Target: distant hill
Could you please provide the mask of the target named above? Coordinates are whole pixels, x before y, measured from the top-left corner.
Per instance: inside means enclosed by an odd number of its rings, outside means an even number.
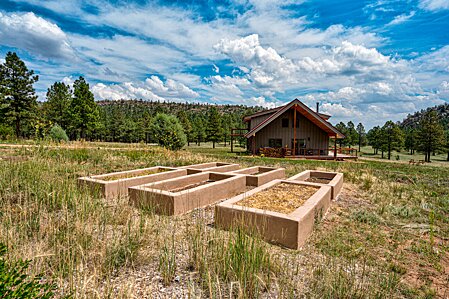
[[[401,126],[401,127],[406,128],[413,128],[417,127],[419,121],[424,113],[431,110],[436,111],[441,121],[445,128],[445,129],[449,129],[449,103],[445,103],[447,104],[444,104],[428,108],[414,113],[415,114],[410,114],[402,121]]]
[[[97,101],[97,104],[104,109],[116,108],[120,107],[121,109],[136,112],[148,111],[151,114],[155,114],[159,112],[172,114],[176,115],[180,111],[184,111],[189,114],[194,113],[206,113],[212,106],[216,107],[220,114],[235,114],[243,116],[263,110],[264,108],[260,106],[253,106],[251,107],[243,105],[215,105],[207,103],[190,103],[186,102],[182,103],[174,102],[161,102],[155,101],[133,100],[119,100],[115,101],[109,100],[105,100],[101,101]]]

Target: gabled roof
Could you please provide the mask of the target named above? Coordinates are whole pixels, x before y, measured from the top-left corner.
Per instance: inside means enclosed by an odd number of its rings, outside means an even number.
[[[280,109],[281,109],[285,106],[281,106],[279,107],[278,107],[261,111],[255,113],[247,116],[243,117],[243,121],[246,122],[250,121],[253,118],[259,117],[267,114],[271,114],[274,113]],[[319,116],[325,120],[327,120],[332,116],[327,114],[321,113],[317,113]]]
[[[245,137],[249,137],[252,136],[270,123],[289,109],[293,107],[316,125],[329,134],[329,136],[337,136],[337,138],[345,138],[345,136],[334,127],[330,123],[325,120],[325,118],[312,110],[300,101],[296,99],[291,102],[283,106],[273,109],[265,111],[267,113],[271,113],[273,114],[258,125],[245,134]],[[264,115],[259,113],[257,113],[250,116],[248,120],[254,117]],[[247,119],[245,116],[245,122]]]

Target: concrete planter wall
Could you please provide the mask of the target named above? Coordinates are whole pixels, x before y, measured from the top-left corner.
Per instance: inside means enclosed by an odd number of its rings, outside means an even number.
[[[254,231],[267,241],[275,244],[279,244],[288,248],[297,249],[303,245],[313,230],[314,226],[323,218],[329,206],[331,197],[331,187],[327,186],[317,186],[317,192],[312,195],[303,205],[291,213],[286,214],[236,205],[236,203],[254,194],[262,191],[281,183],[316,186],[312,183],[283,180],[276,180],[251,190],[245,194],[241,194],[225,201],[215,206],[215,223],[217,227],[224,229],[230,229],[236,226],[242,227],[247,230]]]
[[[235,164],[220,162],[208,162],[210,163],[205,163],[190,165],[179,167],[181,169],[187,169],[188,173],[189,174],[193,174],[201,172],[206,172],[210,171],[214,172],[218,172],[222,173],[227,172],[234,171],[239,169],[239,164]]]
[[[334,200],[339,195],[343,185],[343,173],[331,172],[317,171],[311,170],[307,170],[288,178],[288,180],[297,181],[306,181],[310,178],[326,179],[330,181],[327,183],[312,183],[318,186],[326,185],[331,187],[332,189],[331,199]]]
[[[81,186],[87,186],[93,191],[99,191],[102,195],[108,199],[120,196],[124,196],[128,195],[128,187],[136,186],[168,179],[187,175],[188,173],[186,169],[179,169],[170,167],[157,166],[153,167],[135,170],[117,172],[87,177],[82,177],[78,178],[78,184]],[[128,175],[133,177],[110,180],[106,179],[116,176],[120,176],[121,175]],[[163,172],[145,175],[144,174],[149,171],[158,171],[162,170]]]
[[[130,203],[140,207],[153,209],[157,214],[172,215],[177,215],[186,213],[196,208],[203,207],[223,199],[228,198],[245,191],[246,185],[246,177],[235,174],[227,174],[212,172],[203,172],[178,178],[171,179],[150,184],[129,188]],[[203,185],[180,191],[175,190],[190,186],[203,183],[208,181],[214,181]]]
[[[246,176],[246,182],[247,186],[260,186],[276,179],[285,179],[285,168],[280,168],[264,167],[256,166],[231,172],[237,174],[242,174]]]

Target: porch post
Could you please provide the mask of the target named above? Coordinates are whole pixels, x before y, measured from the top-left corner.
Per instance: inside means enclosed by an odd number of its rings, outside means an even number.
[[[337,155],[337,134],[335,135],[334,144],[334,158],[336,161]]]
[[[230,143],[231,149],[231,153],[233,153],[233,137],[234,131],[235,130],[231,129],[231,133],[230,140],[231,138]]]
[[[293,148],[293,156],[295,156],[296,152],[296,103],[294,106],[294,119],[293,123],[294,131]]]
[[[256,142],[255,137],[256,139],[256,135],[254,132],[253,139],[253,155],[257,154],[256,153]]]

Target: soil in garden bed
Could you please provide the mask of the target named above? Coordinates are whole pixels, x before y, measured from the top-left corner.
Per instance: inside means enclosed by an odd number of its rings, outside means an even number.
[[[212,180],[206,180],[201,182],[192,184],[182,187],[169,190],[169,191],[174,193],[179,192],[190,189],[198,187],[204,185],[214,182],[216,181]]]
[[[282,183],[275,186],[255,194],[236,203],[236,205],[272,211],[285,214],[289,214],[304,204],[304,202],[314,194],[320,188],[316,187],[292,184]]]
[[[333,179],[323,178],[315,177],[311,177],[305,180],[308,182],[310,182],[323,184],[327,184]]]
[[[101,178],[101,180],[107,181],[111,181],[116,180],[143,176],[170,171],[171,169],[160,168],[156,170],[148,170],[140,172],[134,173],[129,173],[113,175]]]

